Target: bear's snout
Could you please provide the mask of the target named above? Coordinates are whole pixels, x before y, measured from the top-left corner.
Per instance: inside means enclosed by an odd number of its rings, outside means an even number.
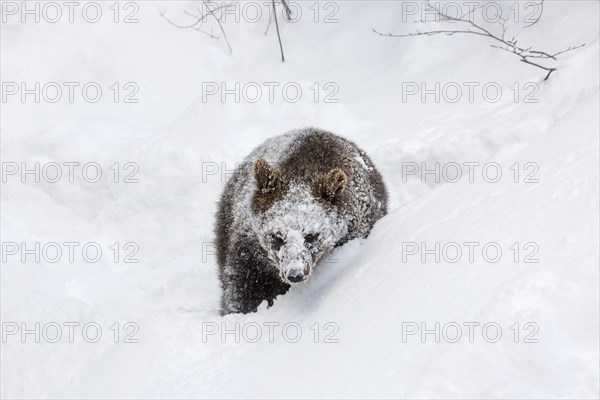
[[[305,276],[303,275],[288,275],[286,279],[292,283],[299,283],[304,281],[305,280]]]
[[[310,274],[310,266],[297,261],[289,264],[285,270],[284,276],[284,280],[291,284],[301,283],[307,280]]]

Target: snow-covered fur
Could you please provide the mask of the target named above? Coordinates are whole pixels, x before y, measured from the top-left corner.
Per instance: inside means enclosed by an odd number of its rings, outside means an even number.
[[[222,286],[221,314],[254,312],[265,299],[271,307],[276,296],[286,293],[290,286],[307,280],[318,261],[332,249],[354,238],[367,237],[375,222],[387,213],[387,194],[382,178],[367,155],[354,144],[331,133],[312,128],[294,131],[269,139],[253,151],[242,163],[228,182],[222,195],[217,213],[216,242],[220,281]]]

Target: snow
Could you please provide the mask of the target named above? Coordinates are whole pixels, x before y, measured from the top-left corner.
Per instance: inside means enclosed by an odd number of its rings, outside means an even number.
[[[286,61],[281,63],[273,25],[265,37],[266,13],[260,23],[230,21],[224,26],[234,52],[230,54],[225,42],[192,30],[177,29],[160,17],[160,10],[181,23],[197,8],[195,2],[139,2],[138,24],[115,24],[107,2],[101,22],[20,23],[15,17],[1,24],[1,82],[14,82],[98,82],[104,93],[99,103],[86,103],[77,89],[74,102],[20,102],[18,95],[1,102],[1,157],[4,166],[60,163],[63,175],[59,183],[35,182],[32,175],[8,175],[1,189],[1,232],[3,247],[1,274],[1,396],[7,398],[435,398],[599,398],[599,84],[598,2],[546,1],[540,23],[519,33],[520,40],[552,51],[587,42],[587,46],[559,57],[557,71],[544,83],[542,70],[520,63],[515,56],[487,46],[485,39],[463,35],[400,39],[381,37],[370,31],[405,33],[418,26],[401,22],[402,1],[336,2],[338,23],[314,23],[312,2],[302,3],[304,17],[294,24],[280,21]],[[219,287],[212,248],[214,213],[224,181],[251,150],[269,138],[305,126],[316,126],[344,136],[366,151],[384,177],[390,194],[389,214],[378,222],[367,240],[352,240],[316,266],[311,279],[253,314],[218,317]],[[9,254],[8,244],[57,242],[63,256],[55,263]],[[264,90],[256,103],[206,93],[207,82],[225,83],[227,89],[255,82]],[[457,82],[464,94],[457,103],[406,93],[415,86],[431,88]],[[103,250],[99,262],[85,262],[80,251],[85,243],[95,243]],[[463,176],[456,182],[422,173],[438,164],[453,177],[458,163]],[[81,178],[84,163],[99,163],[103,174],[95,184]],[[133,90],[126,83],[135,82],[137,103],[114,102],[110,86],[118,81],[121,100]],[[298,102],[284,101],[281,86],[296,81],[303,94]],[[83,340],[82,326],[93,322],[103,330],[96,344]],[[498,102],[484,101],[481,87],[494,82],[503,89]],[[21,327],[34,330],[36,321],[47,328],[37,344],[33,333],[21,338]],[[57,344],[46,339],[54,336],[53,322],[63,328]],[[68,178],[68,162],[78,162],[72,184]],[[279,82],[272,102],[265,82]],[[503,174],[495,184],[487,180],[499,166]],[[333,10],[319,2],[320,21]],[[79,242],[69,263],[67,242]],[[479,83],[469,102],[467,82]],[[77,323],[70,343],[68,322]],[[503,253],[496,262],[490,261],[499,247]],[[463,336],[452,344],[457,325]],[[503,335],[493,344],[496,326]],[[431,254],[437,242],[443,251]],[[127,255],[140,262],[125,263]],[[297,327],[303,331],[294,343]]]

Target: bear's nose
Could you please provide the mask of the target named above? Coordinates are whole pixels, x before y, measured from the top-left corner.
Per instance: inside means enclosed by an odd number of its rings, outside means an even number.
[[[305,279],[304,275],[300,274],[299,275],[295,274],[291,274],[287,276],[287,278],[288,280],[293,283],[297,283],[301,282]]]

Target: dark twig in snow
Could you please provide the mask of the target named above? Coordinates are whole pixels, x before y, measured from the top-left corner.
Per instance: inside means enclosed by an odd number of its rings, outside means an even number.
[[[269,19],[266,30],[265,31],[264,35],[267,35],[271,24],[271,20],[269,17]]]
[[[489,46],[509,52],[519,57],[521,62],[534,66],[548,72],[543,80],[547,80],[550,76],[557,68],[542,65],[531,60],[536,59],[557,60],[557,56],[585,46],[585,43],[577,46],[571,46],[555,53],[550,53],[538,50],[533,50],[532,47],[521,47],[515,37],[507,38],[507,20],[500,17],[497,23],[501,28],[501,34],[496,34],[479,24],[472,18],[467,18],[468,12],[459,17],[454,17],[450,16],[434,6],[429,1],[425,4],[429,11],[435,12],[438,16],[447,21],[462,23],[464,27],[460,29],[447,29],[441,30],[419,31],[403,34],[393,34],[389,33],[385,34],[373,29],[373,32],[381,36],[392,37],[403,37],[445,35],[450,36],[457,34],[468,34],[486,37],[498,43]],[[539,3],[540,13],[536,20],[523,27],[527,28],[539,23],[543,10],[543,0]],[[473,11],[478,8],[476,6]]]
[[[283,49],[279,27],[278,23],[277,12],[275,4],[275,0],[272,0],[273,13],[274,15],[276,29],[279,43],[280,50],[281,54],[282,62],[285,62],[285,59]],[[284,7],[288,7],[285,5],[285,1],[281,1],[284,5]]]
[[[193,18],[193,22],[189,24],[178,24],[169,19],[166,15],[165,10],[159,10],[160,15],[170,24],[175,27],[182,29],[193,29],[213,39],[218,39],[219,37],[213,34],[212,29],[208,32],[202,29],[206,23],[207,17],[211,17],[216,21],[228,47],[230,53],[232,53],[232,47],[229,41],[222,22],[222,18],[225,12],[230,6],[234,5],[234,1],[217,6],[213,0],[201,0],[206,9],[206,13],[198,9],[198,16],[184,10],[184,14]],[[282,62],[286,61],[285,60],[281,34],[278,23],[277,10],[275,0],[272,0],[273,15],[275,22]],[[289,0],[280,0],[284,11],[284,20],[291,21],[292,16],[292,11],[289,5]],[[266,36],[272,21],[270,17],[268,23],[265,33]]]
[[[207,7],[207,8],[209,12],[214,18],[217,22],[223,35],[229,49],[230,53],[232,53],[232,49],[224,29],[219,17],[216,16],[214,11],[209,8],[211,7]],[[203,0],[204,4],[207,4],[207,0]]]

